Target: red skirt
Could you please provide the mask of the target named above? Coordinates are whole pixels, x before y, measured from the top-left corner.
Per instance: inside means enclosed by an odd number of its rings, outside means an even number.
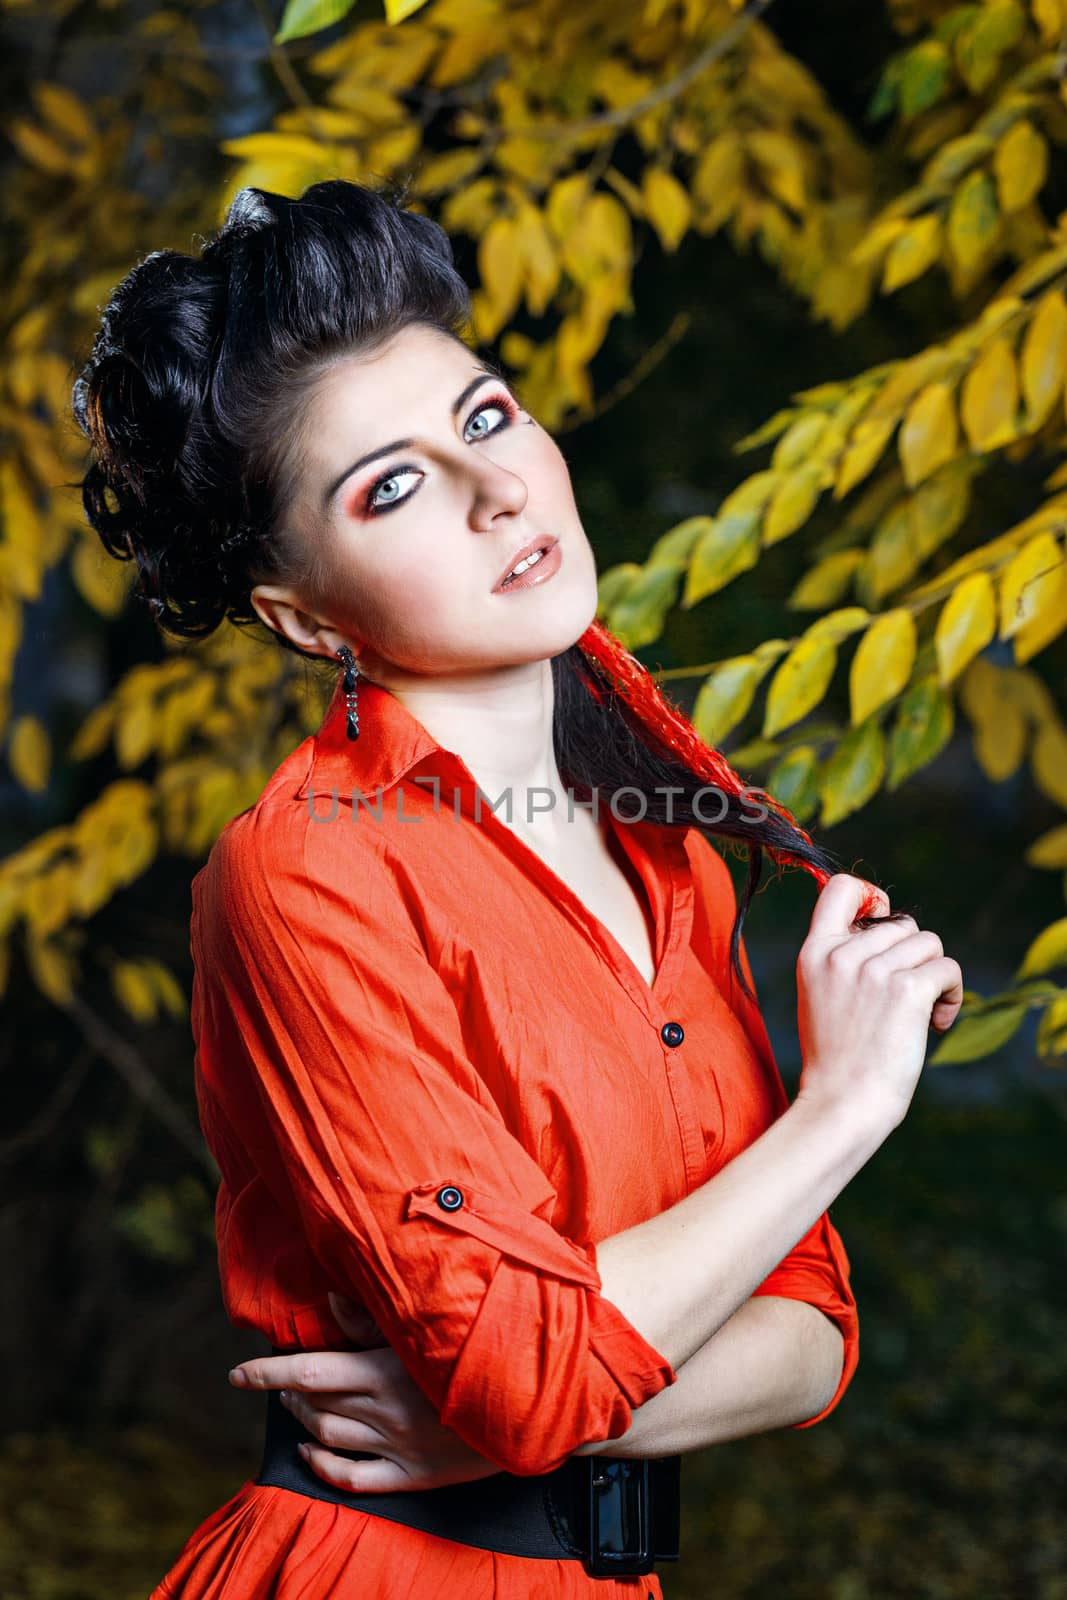
[[[657,1575],[597,1579],[589,1575],[579,1560],[530,1558],[489,1551],[448,1540],[347,1506],[338,1506],[286,1489],[248,1482],[194,1531],[149,1600],[595,1600],[663,1600]]]

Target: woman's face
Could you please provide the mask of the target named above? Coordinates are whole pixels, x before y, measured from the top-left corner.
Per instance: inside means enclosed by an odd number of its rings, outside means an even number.
[[[388,687],[406,675],[467,674],[549,658],[571,646],[595,618],[597,598],[596,564],[575,504],[567,463],[552,438],[462,343],[424,325],[402,329],[378,355],[342,361],[322,378],[309,407],[303,468],[291,517],[300,538],[314,541],[328,576],[316,600],[279,585],[261,584],[252,592],[260,615],[304,647],[333,653],[339,643],[350,642],[366,675]],[[500,582],[525,548],[556,546],[528,569],[529,586],[501,589]]]

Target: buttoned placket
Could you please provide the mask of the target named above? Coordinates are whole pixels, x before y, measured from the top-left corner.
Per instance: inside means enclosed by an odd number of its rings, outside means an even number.
[[[496,816],[483,792],[478,805],[479,786],[462,759],[441,748],[432,762],[424,759],[403,777],[433,791],[435,804],[482,827],[581,932],[656,1033],[666,1081],[675,1112],[688,1192],[706,1178],[707,1152],[683,1044],[692,1051],[684,1026],[670,1009],[670,997],[680,979],[692,933],[695,890],[682,828],[668,834],[661,842],[664,853],[662,878],[656,875],[648,854],[635,836],[633,823],[620,822],[616,833],[644,887],[653,915],[655,977],[650,986],[616,938],[536,851]]]

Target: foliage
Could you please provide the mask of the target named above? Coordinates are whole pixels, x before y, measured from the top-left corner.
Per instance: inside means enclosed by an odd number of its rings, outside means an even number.
[[[1061,660],[1067,621],[1065,398],[1067,363],[1067,211],[1054,215],[1067,141],[1064,0],[893,5],[900,46],[885,61],[862,139],[763,18],[768,0],[625,0],[577,7],[554,0],[445,0],[387,5],[383,19],[330,0],[291,0],[279,25],[260,12],[277,81],[273,114],[254,132],[220,133],[226,82],[203,48],[209,5],[149,10],[100,3],[139,54],[136,73],[113,72],[93,96],[49,75],[34,80],[6,125],[12,147],[4,309],[9,354],[0,389],[0,709],[11,775],[30,795],[79,794],[66,819],[12,850],[0,866],[0,950],[18,950],[41,993],[69,1011],[94,966],[134,1024],[181,1012],[180,985],[155,952],[95,940],[96,919],[165,855],[199,861],[226,820],[254,801],[273,767],[319,719],[320,690],[267,639],[231,628],[198,646],[158,639],[68,738],[11,703],[24,615],[61,571],[104,624],[130,618],[129,570],[100,552],[72,487],[84,457],[68,411],[74,365],[109,289],[141,255],[216,225],[237,188],[253,183],[292,194],[325,177],[405,179],[414,208],[434,214],[472,260],[475,339],[498,347],[528,408],[553,430],[598,414],[592,368],[617,320],[631,316],[639,259],[717,238],[762,258],[812,319],[843,332],[877,300],[939,277],[958,316],[937,343],[797,393],[734,448],[771,454],[718,504],[658,533],[646,556],[603,571],[600,614],[635,650],[659,641],[668,622],[775,557],[785,540],[803,541],[805,567],[787,606],[813,620],[734,656],[661,674],[698,680],[693,719],[713,743],[746,734],[730,758],[825,831],[936,761],[961,720],[991,786],[1024,769],[1053,812],[1051,825],[1025,848],[1033,870],[1067,872],[1067,724],[1041,666]],[[968,1004],[932,1061],[972,1059],[1000,1046],[1035,1009],[1040,1053],[1051,1062],[1067,1052],[1067,917],[1035,931],[1010,991]],[[847,651],[848,726],[812,720],[836,684]],[[1016,504],[1010,527],[994,528],[985,509],[994,484]],[[49,15],[60,28],[70,7],[56,0]]]

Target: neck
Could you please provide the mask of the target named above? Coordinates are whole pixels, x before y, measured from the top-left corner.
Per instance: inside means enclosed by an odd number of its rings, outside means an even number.
[[[553,739],[554,690],[551,661],[547,658],[487,673],[392,681],[386,686],[443,747],[461,757],[482,791],[491,802],[510,791],[512,825],[552,832],[559,817],[567,816],[565,787],[556,762]]]

